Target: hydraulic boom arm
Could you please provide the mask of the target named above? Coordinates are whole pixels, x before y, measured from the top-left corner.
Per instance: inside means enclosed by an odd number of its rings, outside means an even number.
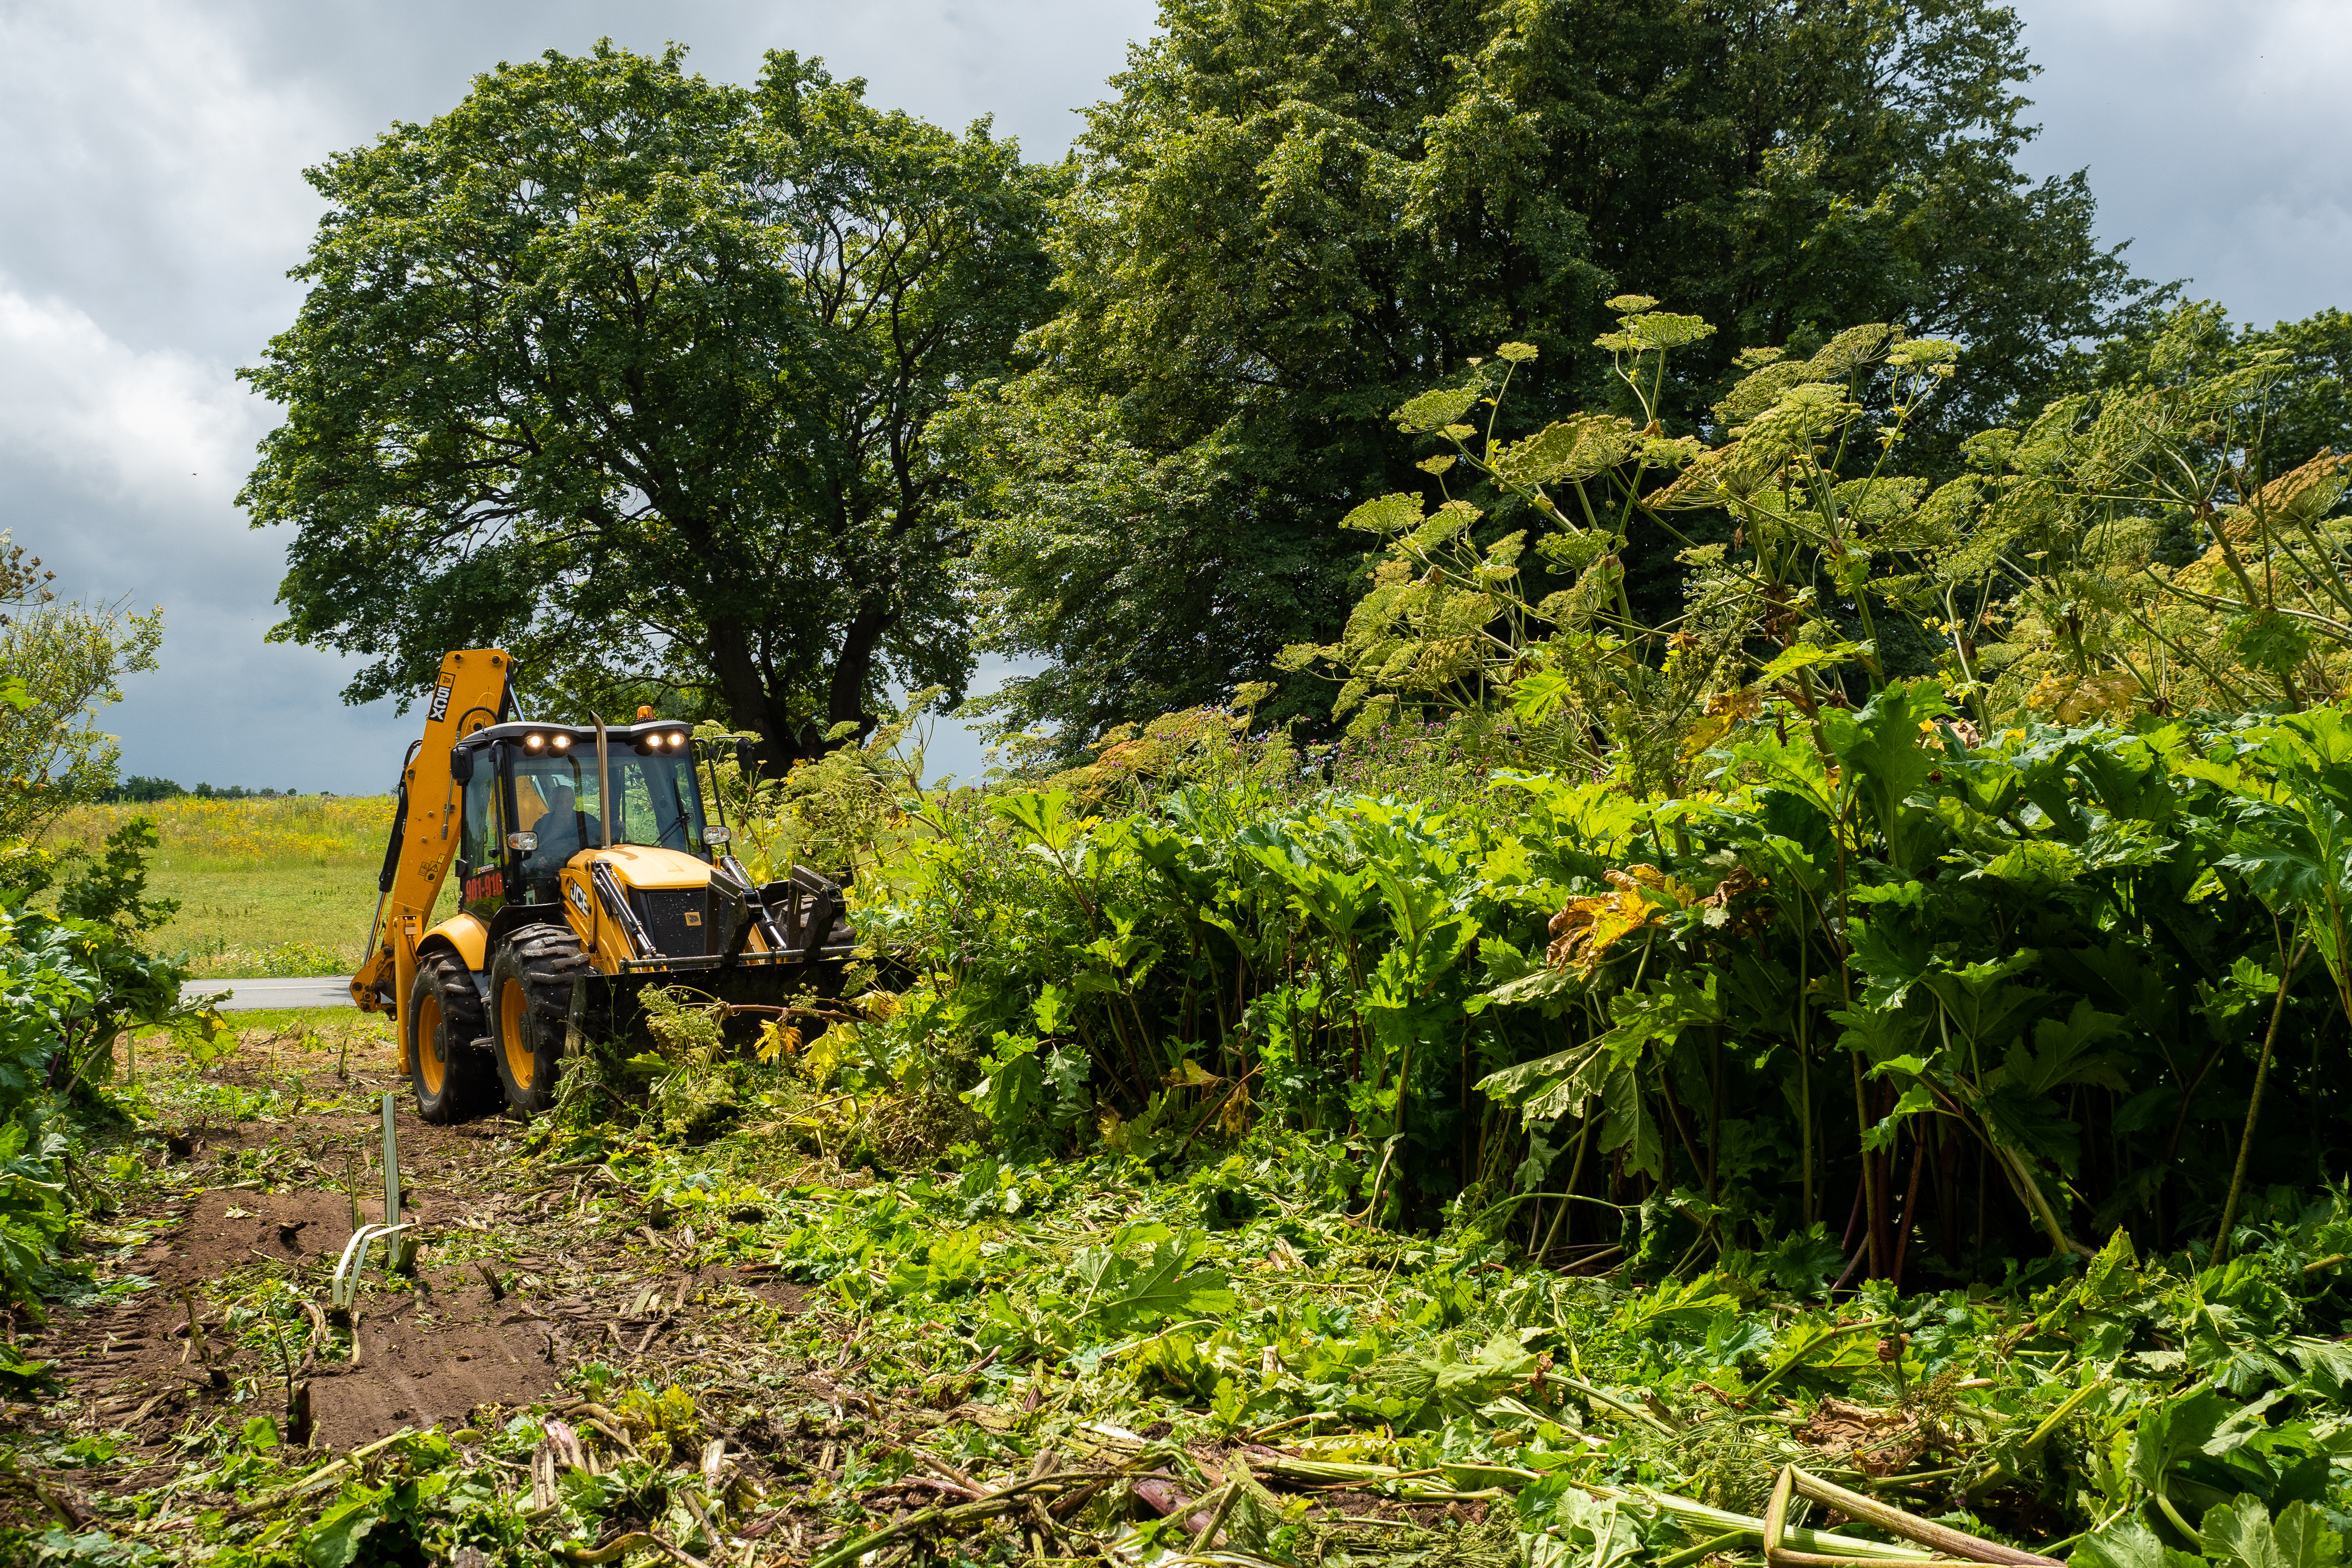
[[[459,803],[450,767],[451,749],[464,736],[499,721],[508,701],[511,659],[500,649],[472,649],[447,654],[430,696],[422,739],[410,752],[399,785],[399,801],[379,885],[379,901],[365,957],[350,986],[361,1009],[399,1013],[405,1007],[415,973],[417,946],[456,852]]]

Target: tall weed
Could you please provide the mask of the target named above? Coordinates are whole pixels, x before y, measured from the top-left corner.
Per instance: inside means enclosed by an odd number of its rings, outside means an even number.
[[[1837,1274],[1977,1276],[2020,1252],[2080,1253],[2119,1223],[2155,1241],[2214,1247],[2233,1190],[2317,1183],[2344,1165],[2347,1027],[2330,963],[2293,963],[2298,948],[2336,943],[2352,868],[2306,825],[2352,816],[2352,724],[2336,710],[2207,730],[2147,722],[2137,732],[2031,726],[1975,744],[1933,685],[1895,682],[1856,710],[1769,710],[1703,759],[1691,794],[1643,801],[1592,779],[1505,773],[1458,808],[1246,778],[1178,788],[1141,807],[1088,812],[1067,787],[927,805],[887,889],[860,904],[860,929],[913,976],[897,1016],[856,1037],[875,1057],[951,1085],[1012,1148],[1098,1148],[1163,1161],[1267,1121],[1319,1131],[1349,1149],[1366,1216],[1425,1224],[1446,1204],[1499,1210],[1533,1251],[1558,1258],[1629,1256],[1648,1271],[1685,1270],[1727,1251],[1782,1249]]]

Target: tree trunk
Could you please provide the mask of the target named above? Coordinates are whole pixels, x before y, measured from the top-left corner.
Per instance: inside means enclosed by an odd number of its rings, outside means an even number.
[[[752,655],[750,633],[740,619],[725,617],[711,621],[709,644],[711,658],[730,721],[737,730],[756,731],[762,739],[763,761],[770,771],[781,771],[792,760],[782,755],[792,738],[782,733],[771,707],[769,691]]]
[[[867,597],[845,628],[828,691],[828,723],[857,722],[861,736],[874,729],[877,717],[865,710],[864,700],[877,646],[892,617],[881,595]]]

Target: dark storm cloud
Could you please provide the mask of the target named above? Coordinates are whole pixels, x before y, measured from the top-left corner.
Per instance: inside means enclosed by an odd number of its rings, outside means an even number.
[[[2352,5],[2325,0],[2021,0],[2026,45],[2044,72],[2028,89],[2044,130],[2024,160],[2038,174],[2060,174],[2088,166],[2105,239],[2133,241],[2126,258],[2141,275],[2161,281],[2186,280],[2190,297],[2219,300],[2239,320],[2263,325],[2352,303],[2352,168],[2342,151],[2352,139],[2352,99],[2341,87],[2352,66]]]
[[[867,78],[871,100],[958,128],[993,110],[997,134],[1018,137],[1033,157],[1056,156],[1151,13],[1148,5],[1111,0],[868,1],[864,5],[421,4],[349,5],[275,3],[26,5],[0,3],[0,525],[50,562],[69,595],[164,606],[168,628],[162,671],[139,678],[107,721],[123,736],[126,771],[226,783],[351,792],[383,787],[412,729],[383,703],[355,710],[341,706],[341,661],[313,650],[264,643],[282,562],[282,536],[249,531],[232,500],[272,413],[232,378],[290,318],[299,296],[283,273],[301,257],[319,207],[300,172],[334,150],[364,142],[394,119],[425,120],[451,107],[478,71],[554,48],[576,53],[603,37],[650,52],[675,38],[707,76],[750,81],[770,47],[822,56],[837,76]],[[976,747],[945,735],[949,764],[976,772]]]
[[[276,787],[380,789],[412,730],[384,705],[342,709],[341,661],[312,650],[263,644],[283,554],[280,536],[248,531],[231,500],[271,414],[231,378],[290,317],[298,296],[283,271],[300,258],[318,210],[300,169],[402,119],[425,120],[454,104],[475,72],[552,47],[577,52],[603,35],[648,51],[675,37],[706,75],[748,81],[767,47],[823,56],[837,75],[867,77],[872,100],[956,127],[988,112],[1034,157],[1057,154],[1152,14],[1149,0],[866,0],[866,4],[321,4],[261,0],[0,3],[0,524],[56,564],[69,593],[165,606],[165,663],[110,714],[131,771]],[[2333,0],[2026,0],[2027,42],[2048,69],[2031,89],[2046,132],[2027,155],[2038,173],[2089,166],[2109,239],[2135,238],[2134,266],[2263,321],[2346,301],[2340,258],[2352,234],[2340,149],[2352,119],[2334,86],[2352,65],[2352,10]],[[949,765],[971,772],[973,748],[947,734]]]

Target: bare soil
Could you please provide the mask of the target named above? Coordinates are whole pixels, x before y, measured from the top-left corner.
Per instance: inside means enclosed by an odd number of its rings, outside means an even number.
[[[147,1222],[154,1232],[100,1269],[100,1282],[147,1283],[116,1304],[92,1310],[58,1310],[42,1331],[19,1336],[25,1352],[54,1360],[64,1396],[0,1415],[46,1424],[76,1409],[97,1428],[129,1432],[134,1447],[114,1484],[133,1484],[143,1461],[161,1458],[190,1421],[264,1414],[288,1426],[290,1392],[307,1388],[313,1444],[345,1449],[412,1427],[482,1426],[556,1394],[570,1368],[587,1358],[640,1370],[692,1343],[723,1340],[730,1317],[795,1310],[801,1289],[765,1274],[669,1267],[675,1247],[600,1172],[528,1170],[516,1155],[520,1124],[497,1118],[447,1127],[423,1122],[404,1092],[395,1101],[395,1132],[404,1178],[403,1215],[422,1237],[416,1268],[407,1279],[388,1274],[374,1249],[351,1323],[328,1321],[329,1285],[354,1225],[382,1219],[382,1175],[364,1162],[381,1145],[380,1091],[403,1087],[387,1072],[337,1079],[331,1058],[257,1062],[248,1054],[206,1075],[226,1085],[300,1090],[310,1110],[272,1120],[195,1123],[166,1132],[158,1153],[192,1188],[147,1212],[113,1215],[116,1226]],[[284,1277],[314,1306],[310,1328],[257,1331],[223,1307],[267,1275]]]
[[[406,1426],[464,1424],[478,1411],[512,1409],[549,1395],[560,1381],[549,1336],[530,1316],[497,1301],[480,1283],[439,1291],[420,1291],[388,1312],[363,1314],[355,1329],[362,1351],[356,1361],[322,1368],[311,1389],[318,1439],[332,1447],[352,1447]]]

